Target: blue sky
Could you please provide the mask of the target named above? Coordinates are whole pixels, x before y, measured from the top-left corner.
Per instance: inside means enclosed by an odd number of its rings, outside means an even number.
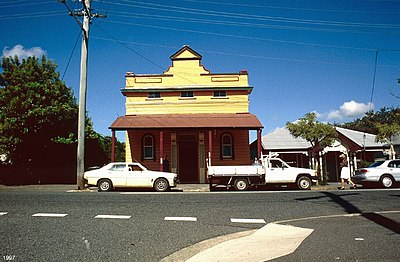
[[[396,83],[400,75],[400,1],[370,0],[338,0],[334,1],[308,0],[241,1],[237,0],[178,0],[162,1],[104,0],[92,2],[93,12],[107,14],[107,19],[97,18],[93,20],[90,30],[87,109],[97,132],[106,135],[112,134],[108,128],[117,117],[125,114],[125,100],[120,90],[125,84],[125,73],[129,71],[139,74],[160,74],[171,64],[169,57],[184,45],[188,45],[203,56],[202,64],[213,73],[231,73],[246,69],[249,73],[249,84],[254,87],[250,100],[250,111],[258,116],[264,127],[263,135],[285,125],[287,121],[295,121],[309,112],[317,112],[320,121],[341,123],[360,117],[371,108],[377,110],[383,107],[399,106],[400,99],[391,94],[400,94],[400,86]],[[79,93],[80,31],[77,23],[68,13],[67,8],[56,0],[0,0],[0,45],[2,56],[15,55],[24,56],[45,54],[58,64],[58,69],[67,85],[73,89],[77,98]],[[67,4],[73,9],[79,7],[78,2],[66,0]],[[375,56],[378,51],[376,71],[374,82]],[[118,137],[123,140],[125,135],[119,131]]]

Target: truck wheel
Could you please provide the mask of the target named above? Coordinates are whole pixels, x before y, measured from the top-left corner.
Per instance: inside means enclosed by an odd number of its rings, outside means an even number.
[[[234,183],[234,186],[235,190],[240,191],[244,191],[248,189],[249,185],[249,183],[247,179],[241,178],[240,179],[236,179]]]
[[[298,188],[303,190],[307,190],[311,189],[311,187],[312,183],[310,178],[306,176],[300,176],[297,180],[297,184]]]

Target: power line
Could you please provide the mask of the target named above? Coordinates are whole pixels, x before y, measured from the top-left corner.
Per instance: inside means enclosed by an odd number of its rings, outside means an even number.
[[[370,100],[370,112],[372,109],[372,103],[374,94],[375,84],[377,68],[378,54],[378,50],[379,52],[378,48],[375,53],[374,68],[373,80],[372,85]]]
[[[150,63],[159,68],[163,70],[165,70],[165,68],[164,68],[158,64],[152,61],[139,53],[127,45],[123,42],[115,38],[109,33],[104,29],[101,27],[97,25],[98,28],[106,34],[114,41],[118,43],[128,49],[134,53],[138,56]]]
[[[176,31],[192,33],[218,36],[227,37],[238,38],[242,39],[255,40],[275,42],[289,44],[293,44],[313,46],[320,47],[325,47],[341,49],[346,49],[366,51],[375,51],[375,49],[340,46],[332,45],[327,45],[314,43],[310,43],[297,41],[281,40],[268,38],[254,37],[250,36],[232,35],[234,34],[216,33],[207,31],[203,31],[187,29],[182,29],[170,27],[162,26],[156,26],[145,24],[125,22],[117,21],[107,20],[107,22],[112,23],[129,25],[145,27],[160,29]]]
[[[344,63],[324,61],[312,60],[296,59],[280,57],[275,57],[259,55],[250,55],[239,53],[234,53],[215,51],[208,50],[202,49],[198,49],[199,52],[206,53],[221,55],[252,58],[257,59],[261,59],[278,60],[292,62],[298,62],[313,63],[333,65],[361,66],[371,66],[371,64],[351,63]],[[110,38],[96,36],[92,36],[92,38],[107,41],[111,41],[118,42],[122,44],[133,44],[137,45],[154,47],[163,48],[167,48],[173,50],[178,49],[180,47],[152,44],[146,43],[133,41],[121,40],[114,38],[116,37]],[[378,67],[400,67],[400,65],[396,66],[388,65],[382,65],[382,64]],[[157,66],[160,68],[162,66]],[[374,51],[375,50],[369,50]]]
[[[219,5],[237,6],[241,7],[262,8],[274,9],[293,10],[305,11],[326,12],[347,13],[364,13],[368,14],[372,13],[381,14],[399,14],[400,12],[395,12],[373,11],[366,11],[352,10],[330,9],[317,9],[313,8],[295,7],[272,6],[270,5],[254,5],[250,4],[234,3],[222,2],[214,1],[192,0],[182,0],[180,1],[186,2],[190,2],[201,3]]]
[[[72,50],[66,66],[65,70],[61,79],[62,80],[63,80],[68,69],[74,53],[79,40],[81,35],[81,32],[79,32],[73,48]]]
[[[226,21],[207,19],[201,19],[195,18],[170,16],[149,14],[134,14],[127,12],[113,11],[112,13],[120,17],[147,19],[183,22],[187,22],[205,24],[209,24],[229,26],[243,27],[260,28],[267,28],[287,30],[309,31],[320,32],[324,32],[347,33],[367,33],[371,34],[377,32],[371,31],[359,31],[339,29],[319,28],[307,27],[303,27],[286,25],[276,25],[253,23]],[[390,32],[384,33],[389,34],[400,34],[400,32]]]
[[[65,15],[65,12],[59,11],[48,11],[44,12],[26,13],[12,14],[4,15],[0,16],[0,20],[15,19],[16,19],[35,18],[53,16],[58,16]]]
[[[335,21],[319,20],[301,19],[284,17],[264,16],[249,14],[226,12],[208,10],[204,9],[200,9],[180,7],[169,5],[164,5],[137,1],[121,0],[122,2],[129,3],[135,3],[139,5],[137,5],[118,3],[114,3],[114,5],[128,6],[137,8],[157,10],[165,11],[169,12],[176,12],[188,14],[204,15],[213,16],[246,19],[252,20],[271,21],[275,22],[296,23],[319,25],[338,26],[365,27],[382,28],[388,28],[399,29],[400,25],[394,24],[375,24],[361,23],[347,22]]]
[[[45,2],[37,2],[33,3],[31,2],[24,4],[16,4],[5,6],[1,6],[1,8],[9,8],[18,7],[33,6],[38,5],[51,4],[55,4],[55,1],[49,1]],[[3,4],[5,3],[0,3]]]
[[[370,110],[372,110],[372,104],[374,95],[376,79],[377,67],[378,61],[378,57],[379,51],[384,52],[400,52],[400,49],[376,49],[375,52],[374,67],[374,71],[373,75],[371,91],[370,102]]]
[[[115,41],[120,44],[134,53],[138,56],[150,63],[166,72],[166,69],[160,65],[156,63],[144,56],[139,53],[132,48],[130,47],[122,41],[119,40],[115,38],[109,33],[105,30],[99,26],[97,26],[98,28],[111,37],[112,40]],[[174,74],[178,77],[185,80],[197,85],[199,84],[195,82],[190,79],[186,78],[183,76],[179,74]]]

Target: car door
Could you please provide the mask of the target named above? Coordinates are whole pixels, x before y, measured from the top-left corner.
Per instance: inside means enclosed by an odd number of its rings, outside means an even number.
[[[117,163],[113,165],[112,165],[110,169],[109,168],[107,176],[112,182],[114,187],[122,187],[126,185],[126,176],[125,172],[124,172],[126,168],[126,164],[122,163]]]
[[[400,160],[392,160],[388,165],[389,171],[397,182],[400,182]]]
[[[128,164],[128,171],[126,177],[126,186],[129,187],[151,187],[150,179],[147,173],[147,171],[143,170],[140,166],[134,163],[132,164]]]
[[[273,183],[281,183],[290,182],[290,174],[289,176],[290,171],[288,166],[283,162],[279,159],[270,159],[270,164],[269,168],[267,168],[266,178],[266,182]]]

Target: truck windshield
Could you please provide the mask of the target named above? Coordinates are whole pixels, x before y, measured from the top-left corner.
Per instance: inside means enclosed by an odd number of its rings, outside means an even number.
[[[276,159],[271,159],[270,162],[270,167],[273,168],[284,168],[288,166],[286,164],[281,161]]]

